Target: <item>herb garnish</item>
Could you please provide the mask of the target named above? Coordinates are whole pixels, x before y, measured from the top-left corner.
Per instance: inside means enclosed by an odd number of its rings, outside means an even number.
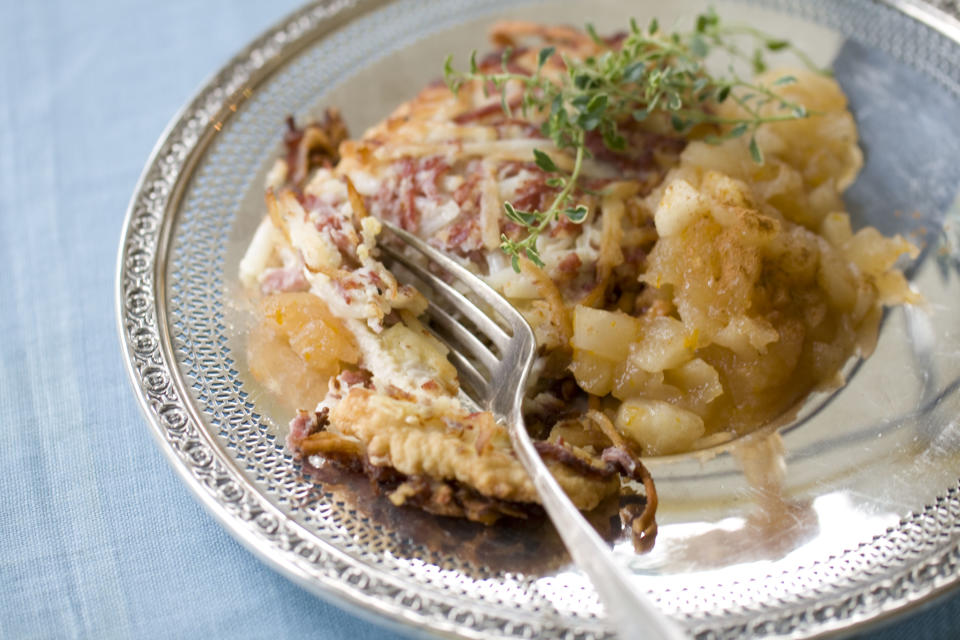
[[[764,52],[791,49],[806,66],[813,68],[812,61],[785,40],[776,39],[750,27],[723,25],[712,9],[697,17],[694,32],[664,34],[655,19],[643,30],[631,19],[630,30],[619,50],[611,50],[589,24],[586,32],[600,45],[608,49],[603,54],[580,61],[561,56],[567,72],[557,81],[543,76],[544,64],[557,53],[553,46],[540,49],[535,72],[530,76],[509,71],[510,49],[504,50],[499,73],[480,72],[475,52],[471,55],[469,72],[455,71],[451,55],[445,60],[444,78],[455,94],[466,81],[479,80],[485,88],[489,82],[500,92],[502,110],[512,117],[507,97],[507,83],[516,82],[522,87],[520,107],[525,118],[530,111],[548,114],[540,130],[561,151],[573,152],[573,169],[568,173],[560,169],[548,153],[536,148],[533,158],[537,166],[550,175],[545,184],[561,190],[546,211],[516,209],[509,201],[503,205],[507,218],[528,230],[525,238],[515,240],[501,234],[501,249],[511,257],[513,268],[519,272],[519,256],[524,255],[540,267],[544,266],[537,248],[538,236],[562,215],[574,223],[582,223],[590,213],[585,205],[576,203],[574,197],[584,158],[591,156],[586,146],[586,133],[598,131],[606,148],[619,153],[627,147],[619,125],[631,119],[641,122],[656,112],[667,113],[676,132],[685,134],[699,124],[717,125],[717,132],[703,138],[708,144],[750,135],[749,149],[754,162],[763,163],[763,156],[754,136],[758,127],[764,123],[804,118],[809,115],[804,106],[781,98],[770,88],[795,82],[793,76],[783,76],[767,87],[745,81],[730,67],[726,76],[713,76],[705,69],[705,59],[712,48],[749,61],[757,73],[765,70]],[[734,100],[747,115],[741,118],[721,117],[712,112],[709,105]],[[731,37],[746,35],[758,42],[751,54],[745,53]],[[774,113],[762,116],[761,111],[768,103],[777,107]]]

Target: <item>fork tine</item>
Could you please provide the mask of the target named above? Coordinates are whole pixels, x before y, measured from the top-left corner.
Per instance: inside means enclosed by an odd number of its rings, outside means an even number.
[[[511,338],[500,326],[455,288],[395,249],[385,244],[379,244],[381,251],[395,261],[400,263],[421,280],[443,296],[498,347],[501,353],[505,352]],[[475,291],[485,300],[487,291],[476,286],[470,281],[465,284],[471,287],[471,291]],[[507,302],[497,295],[499,299],[493,307],[500,313],[500,308]],[[477,277],[445,256],[447,260],[473,278]],[[432,256],[426,253],[421,246],[413,246],[418,250],[432,260]],[[484,288],[489,289],[488,285],[480,281]],[[439,265],[444,268],[448,265]]]
[[[481,278],[447,255],[413,234],[387,221],[383,221],[383,226],[406,243],[416,249],[436,264],[465,284],[482,300],[508,323],[512,329],[528,326],[526,321],[517,309],[512,305]]]
[[[485,368],[488,375],[492,375],[496,370],[499,361],[482,342],[471,332],[446,311],[437,305],[431,302],[427,311],[434,323],[434,332],[450,345],[454,351],[464,351],[474,358]]]
[[[392,233],[469,286],[486,304],[499,311],[505,308],[512,309],[499,294],[494,291],[480,278],[447,255],[435,248],[419,237],[387,221],[382,221],[384,227]]]
[[[448,359],[457,370],[459,380],[461,387],[468,393],[466,394],[482,405],[487,402],[489,394],[487,381],[478,371],[473,363],[461,353],[454,349],[451,349],[448,354]]]

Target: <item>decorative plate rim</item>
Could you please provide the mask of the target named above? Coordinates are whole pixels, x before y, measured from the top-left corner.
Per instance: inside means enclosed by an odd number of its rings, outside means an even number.
[[[274,569],[309,590],[364,618],[405,631],[411,627],[445,637],[529,637],[566,632],[565,638],[591,638],[611,634],[603,628],[564,629],[541,620],[523,620],[490,611],[488,607],[467,609],[424,593],[408,591],[402,580],[377,575],[333,545],[317,539],[260,495],[205,428],[176,361],[169,328],[159,312],[165,307],[165,274],[170,237],[180,200],[192,173],[216,132],[255,88],[302,49],[343,24],[382,5],[374,0],[316,0],[287,16],[250,43],[207,80],[169,122],[149,156],[126,211],[117,261],[115,306],[119,339],[126,369],[139,405],[162,452],[199,501],[237,540]],[[811,636],[855,632],[942,596],[960,583],[960,536],[954,532],[949,544],[933,549],[869,585],[857,584],[812,608],[796,601],[776,610],[776,617],[755,618],[759,612],[748,609],[689,628],[696,637],[785,636],[801,631]],[[917,0],[872,0],[915,19],[960,45],[960,8],[940,1],[941,9]],[[960,529],[960,520],[945,505],[960,503],[960,490],[955,483],[922,510],[905,515],[898,526],[871,540],[871,544],[908,535],[927,520],[946,517],[954,530]]]

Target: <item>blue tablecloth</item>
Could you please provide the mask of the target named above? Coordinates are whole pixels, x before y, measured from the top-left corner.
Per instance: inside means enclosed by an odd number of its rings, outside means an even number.
[[[153,3],[127,0],[0,2],[0,377],[0,638],[54,637],[363,638],[400,637],[323,602],[270,570],[233,540],[195,501],[156,448],[131,391],[119,354],[113,296],[115,257],[125,208],[141,168],[164,125],[205,79],[251,38],[293,9],[297,0],[171,0]],[[941,640],[960,637],[954,627],[960,619],[960,596],[955,595],[870,636],[884,640]]]

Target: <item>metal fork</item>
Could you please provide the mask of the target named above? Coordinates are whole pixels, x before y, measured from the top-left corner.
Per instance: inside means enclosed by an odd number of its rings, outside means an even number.
[[[436,335],[451,347],[449,357],[459,373],[462,387],[479,407],[490,411],[496,419],[507,427],[513,447],[539,493],[543,506],[575,563],[591,580],[620,638],[679,640],[687,637],[674,622],[663,614],[633,586],[624,568],[616,563],[609,548],[576,508],[545,466],[527,434],[521,410],[529,373],[534,360],[536,345],[533,331],[521,314],[498,293],[473,273],[411,233],[385,221],[383,227],[461,285],[499,317],[506,330],[453,286],[396,248],[381,241],[382,258],[388,267],[399,264],[432,290],[428,312]],[[443,307],[454,309],[471,323],[486,343]],[[446,305],[438,304],[440,297]]]

